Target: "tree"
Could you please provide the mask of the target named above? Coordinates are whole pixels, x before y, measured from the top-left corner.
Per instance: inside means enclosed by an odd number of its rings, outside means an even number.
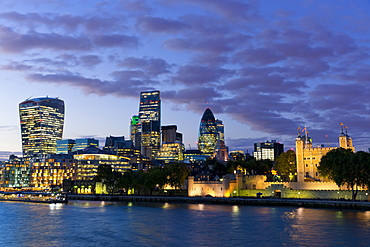
[[[355,200],[357,195],[359,185],[360,186],[367,186],[369,181],[368,175],[363,175],[368,172],[367,168],[370,164],[368,163],[370,159],[365,154],[361,152],[355,153],[350,149],[339,148],[330,151],[324,156],[322,158],[319,165],[318,170],[322,176],[327,177],[335,182],[339,187],[343,185],[347,186],[347,188],[352,190],[352,200]]]
[[[175,189],[180,188],[184,183],[186,179],[190,173],[190,170],[186,168],[187,167],[183,164],[177,163],[172,163],[165,166],[165,172],[167,176],[167,183],[171,186],[175,187]]]
[[[276,163],[274,167],[277,171],[283,180],[284,181],[291,181],[291,175],[295,175],[297,173],[296,156],[295,152],[292,150],[288,150],[288,151],[281,154],[276,158]]]
[[[120,178],[122,175],[121,173],[114,171],[112,171],[112,169],[110,165],[102,164],[104,165],[99,165],[97,170],[97,174],[94,178],[94,181],[98,182],[102,182],[106,187],[109,192],[112,193],[118,188]]]

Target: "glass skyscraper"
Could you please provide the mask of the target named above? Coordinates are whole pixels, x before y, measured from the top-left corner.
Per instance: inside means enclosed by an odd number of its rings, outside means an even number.
[[[160,147],[161,117],[161,108],[160,91],[148,91],[146,92],[141,92],[140,95],[139,118],[140,124],[141,142],[140,140],[141,154],[151,159],[155,158]]]
[[[56,98],[43,97],[39,98],[27,99],[19,104],[19,109],[21,130],[22,142],[23,156],[26,157],[42,156],[46,154],[56,153],[56,141],[62,139],[64,120],[64,110],[65,108],[63,100]]]
[[[219,130],[217,124],[217,122],[212,112],[209,108],[207,108],[204,113],[201,119],[199,130],[198,143],[198,150],[205,154],[213,155],[218,141],[220,137],[219,136]]]

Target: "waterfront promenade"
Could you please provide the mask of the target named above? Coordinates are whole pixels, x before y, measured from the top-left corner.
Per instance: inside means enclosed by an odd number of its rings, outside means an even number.
[[[177,203],[213,204],[243,205],[258,206],[288,206],[299,207],[322,208],[352,209],[370,210],[370,201],[331,200],[304,199],[272,198],[241,198],[233,197],[229,198],[221,197],[172,197],[150,196],[128,196],[106,195],[69,195],[67,199],[72,200],[104,201],[140,202]]]

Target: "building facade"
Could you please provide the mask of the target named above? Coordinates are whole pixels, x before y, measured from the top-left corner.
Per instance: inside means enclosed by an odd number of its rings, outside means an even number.
[[[47,154],[56,153],[56,141],[62,139],[64,122],[64,101],[58,98],[43,97],[39,98],[27,99],[19,104],[19,110],[21,130],[22,144],[23,156],[26,157],[42,156]]]
[[[275,141],[275,140],[270,141],[272,142],[266,141],[267,142],[254,143],[254,150],[253,155],[255,159],[256,160],[268,160],[275,161],[278,156],[282,153],[284,152],[284,145]]]
[[[201,119],[199,130],[198,139],[198,149],[204,154],[213,155],[219,138],[218,130],[216,120],[212,112],[209,108],[207,108],[204,113]]]
[[[139,115],[141,139],[140,144],[141,150],[141,154],[151,159],[155,158],[160,147],[161,142],[161,138],[160,134],[161,130],[161,108],[160,91],[148,91],[146,92],[141,92],[140,97]]]
[[[312,139],[308,136],[308,132],[306,128],[304,128],[304,133],[302,136],[302,131],[298,130],[298,136],[295,141],[296,145],[296,151],[297,173],[297,182],[312,181],[325,181],[325,178],[321,177],[317,169],[319,165],[321,158],[325,155],[330,151],[339,148],[337,147],[324,147],[322,146],[318,147],[314,147],[312,143]],[[352,138],[346,133],[342,130],[339,136],[339,147],[355,151],[354,146],[353,148]]]

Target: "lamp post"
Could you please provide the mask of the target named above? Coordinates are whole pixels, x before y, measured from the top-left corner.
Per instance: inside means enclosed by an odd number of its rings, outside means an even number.
[[[300,192],[298,192],[298,197],[300,200]]]
[[[337,192],[338,196],[338,201],[339,199],[339,191]]]

